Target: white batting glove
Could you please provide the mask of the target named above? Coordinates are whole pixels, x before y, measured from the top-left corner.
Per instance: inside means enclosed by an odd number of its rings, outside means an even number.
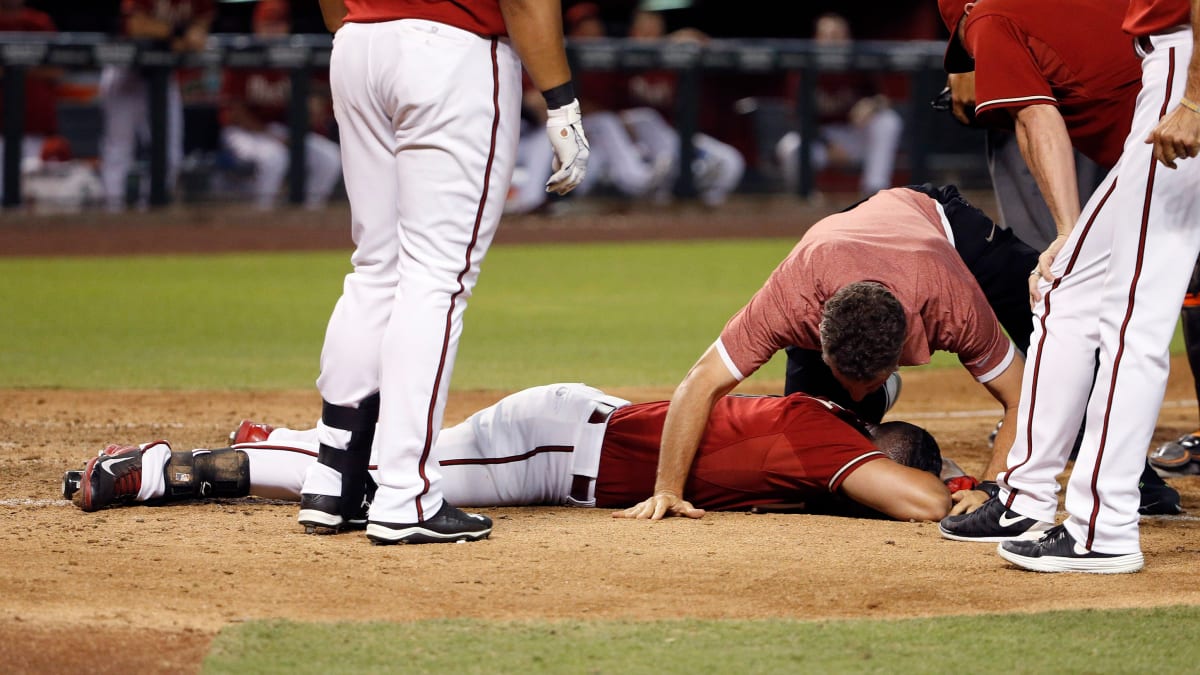
[[[546,191],[564,195],[579,185],[585,179],[590,150],[581,122],[581,111],[579,101],[575,98],[569,104],[547,111],[547,133],[553,147],[555,155],[552,162],[553,173],[546,183]]]

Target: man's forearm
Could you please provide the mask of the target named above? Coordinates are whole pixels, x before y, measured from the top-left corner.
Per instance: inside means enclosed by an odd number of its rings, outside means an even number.
[[[571,73],[565,54],[562,27],[561,3],[556,0],[500,0],[500,6],[510,38],[527,72],[538,90],[545,91],[571,81]]]
[[[1016,134],[1021,153],[1034,177],[1053,218],[1059,235],[1069,234],[1081,213],[1073,150],[1064,120],[1056,107],[1043,104],[1025,107],[1016,113]]]
[[[676,390],[671,400],[664,424],[654,494],[668,492],[682,498],[687,479],[714,404],[711,394],[698,391],[697,387],[685,381]]]
[[[983,384],[989,392],[1004,408],[1003,422],[994,442],[992,456],[981,477],[984,480],[994,480],[1006,467],[1007,456],[1015,440],[1023,374],[1025,363],[1021,356],[1016,355],[1011,363],[996,377]]]
[[[988,464],[980,477],[981,480],[996,480],[998,474],[1007,468],[1007,457],[1015,439],[1017,420],[1017,408],[1005,409],[1002,423],[993,442],[993,452]]]

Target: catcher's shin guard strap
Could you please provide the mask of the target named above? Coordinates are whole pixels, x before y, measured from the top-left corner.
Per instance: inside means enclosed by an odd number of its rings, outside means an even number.
[[[366,398],[356,407],[341,406],[323,401],[321,421],[327,426],[352,432],[359,431],[367,419],[372,427],[378,419],[380,397],[378,393],[374,393]]]
[[[368,468],[379,412],[380,397],[377,393],[366,398],[355,408],[339,406],[324,402],[322,413],[322,423],[329,427],[350,431],[350,438],[345,449],[332,448],[322,444],[319,449],[318,461],[338,471],[342,477],[341,506],[342,517],[348,520],[361,517],[361,508],[366,490],[366,483],[369,479]]]
[[[248,496],[250,489],[250,472],[249,459],[246,453],[240,450],[227,448],[194,455],[195,472],[198,479],[198,497],[239,497]]]
[[[195,477],[193,455],[192,451],[172,451],[170,459],[164,469],[166,488],[163,498],[167,500],[188,499],[197,496],[196,486],[197,482]]]
[[[166,501],[210,497],[244,497],[250,493],[250,476],[249,459],[245,452],[229,448],[213,450],[173,452],[164,470],[167,488],[162,498]]]

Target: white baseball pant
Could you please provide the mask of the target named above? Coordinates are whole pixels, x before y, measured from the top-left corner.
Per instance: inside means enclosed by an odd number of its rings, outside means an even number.
[[[1139,479],[1165,390],[1169,363],[1169,345],[1200,244],[1200,159],[1180,159],[1175,171],[1156,163],[1146,139],[1164,114],[1177,106],[1183,93],[1191,50],[1191,31],[1185,30],[1150,38],[1154,49],[1142,59],[1142,88],[1120,160],[1094,193],[1052,268],[1057,281],[1040,283],[1044,298],[1038,303],[1023,382],[1016,440],[1008,456],[1008,470],[999,476],[1004,492],[1015,491],[1010,508],[1039,520],[1053,522],[1057,511],[1058,474],[1063,471],[1086,410],[1086,429],[1067,487],[1065,525],[1072,538],[1092,551],[1122,555],[1139,552]],[[1093,388],[1093,354],[1099,348],[1099,367]]]
[[[578,382],[535,387],[510,395],[441,433],[431,457],[443,470],[442,490],[451,503],[464,506],[582,505],[570,498],[574,476],[596,477],[606,421],[595,421],[594,413],[606,413],[630,403]],[[317,429],[297,430],[277,427],[265,441],[232,446],[247,453],[250,465],[251,495],[270,499],[299,500],[307,469],[316,463],[319,443]],[[145,470],[137,500],[144,501],[161,497],[166,489],[162,471]],[[143,467],[165,466],[170,458],[170,445],[157,442],[141,446],[147,451],[142,457]],[[373,453],[371,463],[375,466],[377,458]]]
[[[411,19],[367,24],[347,23],[335,34],[330,68],[334,109],[339,129],[345,181],[351,207],[354,269],[348,276],[327,328],[317,386],[326,403],[352,408],[378,391],[381,401],[377,437],[379,487],[372,508],[372,521],[414,523],[434,515],[443,501],[439,467],[427,459],[440,429],[466,306],[501,215],[515,160],[522,90],[520,61],[507,40],[489,39],[440,23]],[[347,433],[321,424],[321,442],[329,447],[346,448]],[[329,485],[313,487],[315,494],[336,494]]]

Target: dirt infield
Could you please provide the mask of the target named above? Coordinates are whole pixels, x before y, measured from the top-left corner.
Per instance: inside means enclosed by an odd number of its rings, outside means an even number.
[[[257,500],[114,509],[85,515],[59,498],[59,477],[108,443],[168,438],[179,449],[220,446],[237,419],[248,416],[292,426],[309,426],[320,403],[315,392],[200,392],[0,390],[0,643],[0,670],[7,672],[194,672],[218,629],[232,622],[264,618],[308,620],[406,620],[449,617],[516,619],[800,618],[895,617],[1200,603],[1200,589],[1177,580],[1191,578],[1200,559],[1200,477],[1177,479],[1188,515],[1142,519],[1146,570],[1133,576],[1040,575],[1016,571],[994,555],[994,545],[945,542],[931,523],[901,523],[800,515],[709,514],[700,521],[629,522],[611,519],[609,511],[556,508],[488,509],[497,522],[492,539],[471,545],[373,548],[362,534],[307,537],[295,523],[295,505]],[[987,451],[983,441],[999,415],[998,405],[960,369],[906,371],[903,395],[891,417],[923,424],[968,471],[982,470]],[[581,237],[590,229],[633,239],[677,234],[732,236],[730,229],[784,236],[805,213],[793,206],[766,214],[752,211],[719,217],[696,211],[681,223],[661,215],[600,214],[592,222],[530,218],[508,227],[508,241]],[[117,237],[164,225],[149,218],[103,229],[92,222],[43,221],[0,225],[0,251],[13,255],[20,232],[53,232],[63,243],[93,232],[92,250],[160,252]],[[1193,430],[1198,415],[1186,364],[1176,362],[1155,442]],[[182,224],[172,242],[225,240],[204,250],[260,249],[252,242],[278,242],[279,224],[243,232],[233,248],[231,218]],[[455,422],[505,393],[452,391],[446,422]],[[312,248],[345,245],[340,227],[297,219],[292,227],[312,229]],[[668,390],[613,390],[634,401],[664,398]],[[33,236],[23,253],[41,253],[44,241]]]

